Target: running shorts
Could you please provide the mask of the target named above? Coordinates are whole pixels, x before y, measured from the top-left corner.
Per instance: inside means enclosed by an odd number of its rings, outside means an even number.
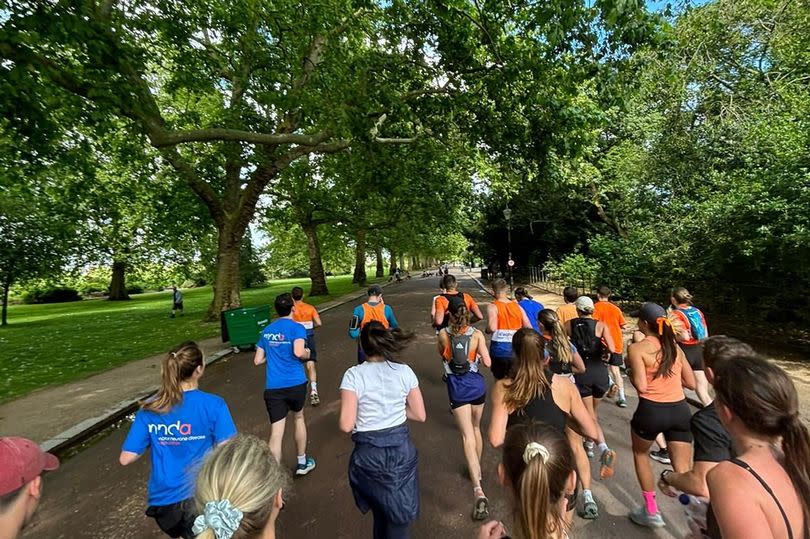
[[[144,514],[154,519],[162,531],[170,537],[175,538],[193,539],[195,535],[192,531],[192,529],[196,516],[193,499],[189,499],[163,506],[148,506]]]
[[[580,374],[575,374],[575,382],[580,394],[583,398],[590,397],[601,399],[607,392],[610,388],[610,381],[607,366],[604,362],[599,360],[595,361],[588,361],[585,363],[586,371]]]
[[[623,357],[621,353],[610,353],[608,363],[612,366],[617,366],[621,367],[624,363]]]
[[[470,401],[455,401],[451,399],[450,402],[451,409],[456,409],[466,405],[484,405],[486,398],[486,392],[478,398]]]
[[[307,361],[317,362],[316,342],[314,333],[308,333],[306,339],[306,346],[310,351],[310,356]]]
[[[184,302],[178,302],[180,303],[174,302],[173,301],[173,305],[172,310],[184,310],[183,303]]]
[[[693,371],[700,371],[704,370],[703,363],[703,344],[699,343],[690,345],[679,343],[680,348],[684,353],[689,364]]]
[[[660,432],[668,442],[678,442],[691,443],[693,439],[690,426],[691,418],[691,413],[688,403],[684,400],[676,402],[662,403],[640,398],[638,406],[631,420],[631,431],[644,440],[653,441]]]
[[[264,391],[264,397],[271,424],[286,418],[290,411],[297,413],[303,409],[306,400],[307,392],[307,382],[299,385],[286,388],[276,389],[268,389]]]
[[[486,396],[486,383],[483,375],[477,372],[469,372],[462,375],[447,374],[447,387],[450,404],[453,409],[469,404],[476,405],[484,404]]]
[[[493,356],[491,359],[491,371],[495,379],[498,380],[508,377],[513,363],[512,357],[499,357]]]

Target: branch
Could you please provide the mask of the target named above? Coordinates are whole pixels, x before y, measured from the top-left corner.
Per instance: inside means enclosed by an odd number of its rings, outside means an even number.
[[[176,148],[160,148],[160,153],[172,166],[189,186],[200,198],[205,204],[209,210],[214,221],[220,229],[224,226],[225,220],[224,210],[222,205],[211,185],[200,178],[194,171],[185,159],[184,160]]]
[[[306,146],[314,146],[323,142],[331,135],[327,132],[322,132],[315,135],[308,135],[288,133],[277,133],[271,134],[259,133],[235,129],[219,128],[209,128],[205,129],[180,131],[165,131],[152,133],[152,144],[158,148],[191,142],[228,141],[238,141],[257,144],[273,145],[284,144],[296,144]]]

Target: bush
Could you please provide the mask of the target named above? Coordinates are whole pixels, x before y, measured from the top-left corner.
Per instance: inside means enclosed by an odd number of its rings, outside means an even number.
[[[32,288],[23,295],[23,303],[31,304],[60,303],[78,301],[82,299],[79,293],[76,289],[67,287],[52,287],[48,288]]]
[[[138,284],[131,284],[127,286],[126,290],[128,295],[135,294],[141,294],[144,292],[144,288],[142,285]]]

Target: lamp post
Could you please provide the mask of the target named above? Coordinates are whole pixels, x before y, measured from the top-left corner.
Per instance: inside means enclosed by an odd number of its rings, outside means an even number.
[[[509,278],[510,296],[512,295],[513,289],[513,279],[512,268],[514,264],[512,259],[511,244],[511,218],[512,210],[507,206],[503,212],[505,218],[507,222],[508,238],[508,260],[507,264],[509,269]]]

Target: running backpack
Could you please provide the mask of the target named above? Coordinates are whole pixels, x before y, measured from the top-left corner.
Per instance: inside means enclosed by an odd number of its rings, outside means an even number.
[[[700,311],[696,308],[692,306],[685,308],[678,308],[677,310],[685,316],[689,324],[691,333],[693,338],[699,341],[705,340],[708,336],[708,331],[702,317]]]
[[[456,294],[442,294],[441,296],[448,300],[448,304],[447,311],[445,312],[443,320],[439,328],[444,328],[448,326],[449,320],[450,312],[453,311],[461,305],[466,305],[464,297],[464,293],[460,292]]]
[[[451,355],[448,365],[451,373],[458,375],[467,374],[470,370],[470,354],[471,338],[474,332],[474,327],[469,327],[465,333],[461,335],[451,335],[448,331],[448,336],[450,341]]]
[[[571,340],[576,347],[583,359],[601,359],[603,352],[603,344],[601,339],[595,335],[595,330],[597,321],[592,319],[575,318],[571,320]]]

